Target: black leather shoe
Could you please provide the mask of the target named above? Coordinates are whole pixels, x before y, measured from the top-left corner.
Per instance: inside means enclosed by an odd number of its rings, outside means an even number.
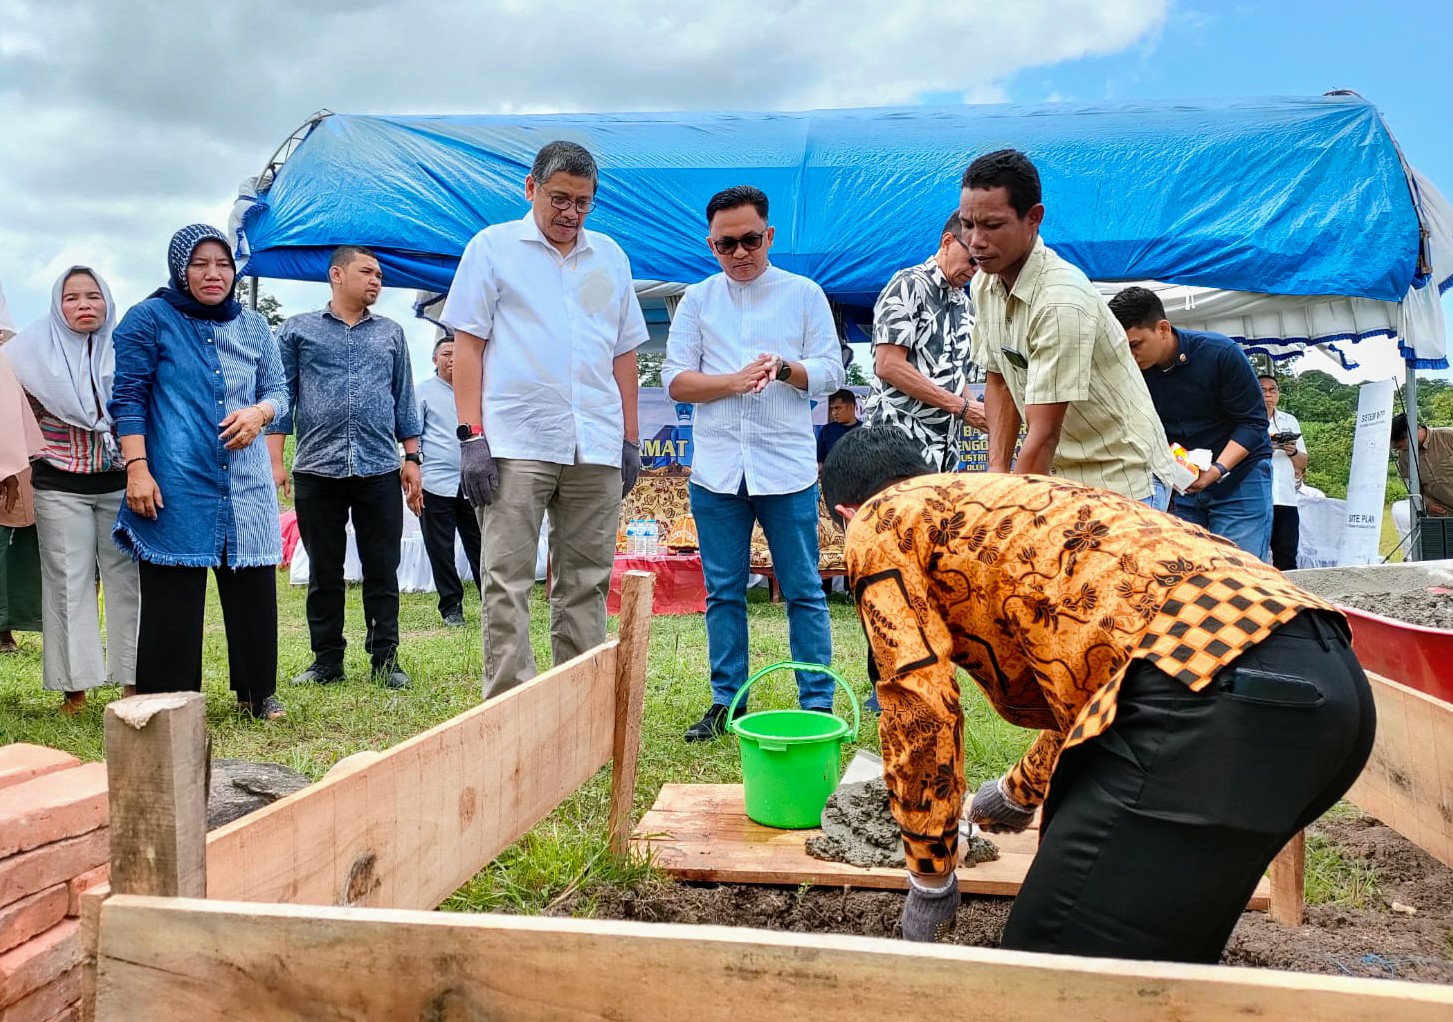
[[[329,684],[344,680],[345,674],[341,667],[326,667],[315,663],[306,670],[292,679],[292,684],[298,685],[309,684]]]
[[[685,742],[698,742],[711,740],[720,737],[726,733],[725,726],[728,706],[714,703],[700,720],[687,729],[684,735]],[[747,706],[743,703],[738,705],[733,717],[735,719],[739,718],[747,712]]]
[[[410,676],[395,663],[376,667],[373,672],[374,679],[390,689],[397,690],[406,689],[411,686]]]
[[[286,716],[286,711],[278,699],[274,696],[268,696],[258,702],[239,701],[239,708],[254,718],[265,721],[272,721],[281,719]]]
[[[446,627],[455,628],[459,628],[466,627],[466,621],[461,611],[457,610],[443,616],[443,622]]]

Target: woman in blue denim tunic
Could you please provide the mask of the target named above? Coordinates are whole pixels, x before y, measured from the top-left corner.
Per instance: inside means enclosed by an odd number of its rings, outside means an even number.
[[[206,225],[194,225],[177,232],[168,248],[170,283],[130,310],[114,333],[116,368],[111,408],[126,468],[127,492],[114,529],[115,543],[139,561],[141,608],[137,649],[137,692],[200,691],[207,568],[215,573],[228,645],[230,683],[244,712],[269,721],[285,715],[276,697],[277,623],[275,568],[282,558],[278,506],[266,444],[257,442],[265,425],[286,412],[286,391],[278,348],[265,320],[235,300],[236,270],[224,234]]]

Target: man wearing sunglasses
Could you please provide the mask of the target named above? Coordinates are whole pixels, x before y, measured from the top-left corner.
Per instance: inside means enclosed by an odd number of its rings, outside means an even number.
[[[550,601],[553,662],[560,664],[604,641],[605,603],[613,562],[621,502],[640,472],[636,349],[648,336],[626,255],[612,239],[583,227],[594,206],[599,173],[592,155],[578,144],[556,140],[538,151],[523,189],[531,210],[520,220],[486,226],[466,246],[440,319],[455,333],[453,382],[460,444],[460,487],[478,511],[481,528],[485,698],[533,678],[535,667],[529,636],[529,604],[542,517],[548,510],[554,585]]]
[[[968,383],[974,368],[969,358],[974,309],[964,290],[976,270],[964,239],[962,225],[956,209],[942,228],[939,249],[929,260],[896,272],[875,302],[873,322],[874,382],[866,407],[869,424],[899,427],[921,447],[925,461],[939,471],[956,471],[962,458],[960,442],[965,423],[984,430],[983,404],[969,392]]]
[[[747,676],[746,593],[752,528],[759,521],[771,550],[773,569],[787,604],[791,655],[795,661],[827,665],[831,659],[831,633],[819,572],[817,463],[811,399],[822,399],[843,386],[845,376],[833,317],[824,293],[815,282],[771,265],[768,259],[775,231],[767,222],[768,197],[754,186],[736,186],[715,194],[707,205],[708,244],[722,271],[687,289],[672,319],[662,379],[673,401],[695,403],[693,468],[689,489],[708,594],[706,616],[713,705],[685,734],[686,741],[704,741],[724,734],[728,706]],[[799,699],[803,708],[831,710],[834,683],[822,672],[798,672]]]

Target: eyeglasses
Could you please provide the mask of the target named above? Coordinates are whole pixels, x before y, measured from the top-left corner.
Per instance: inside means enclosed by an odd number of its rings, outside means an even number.
[[[716,252],[721,255],[731,255],[739,245],[747,252],[754,252],[761,248],[767,235],[761,232],[752,232],[739,237],[726,237],[712,240],[711,244]]]
[[[549,194],[548,198],[552,207],[558,210],[567,210],[573,206],[576,211],[582,214],[590,213],[595,205],[595,199],[573,199],[568,196],[556,194]]]

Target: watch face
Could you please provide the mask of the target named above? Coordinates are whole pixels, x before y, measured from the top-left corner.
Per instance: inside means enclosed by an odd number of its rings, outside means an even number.
[[[457,438],[462,441],[470,439],[473,434],[471,427],[467,424],[461,424],[457,426],[456,433]]]
[[[792,371],[790,363],[784,362],[779,368],[776,375],[777,381],[787,381],[791,375]]]

